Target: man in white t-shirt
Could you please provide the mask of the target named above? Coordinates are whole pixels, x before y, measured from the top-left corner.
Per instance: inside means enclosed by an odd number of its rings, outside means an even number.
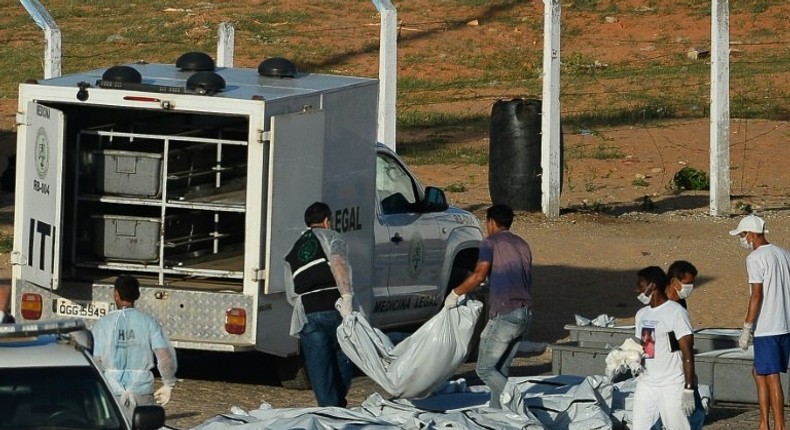
[[[637,312],[635,319],[635,336],[642,341],[644,366],[644,372],[638,377],[633,404],[633,430],[647,430],[660,418],[667,429],[689,430],[690,426],[687,418],[695,409],[694,391],[695,383],[692,327],[687,311],[679,304],[667,298],[666,289],[670,280],[660,267],[650,266],[639,271],[637,284],[638,300],[646,305]]]
[[[730,235],[739,237],[741,245],[751,251],[746,260],[747,271],[750,294],[747,311],[738,345],[744,350],[748,349],[749,338],[753,331],[754,360],[753,375],[756,383],[760,413],[759,429],[769,429],[769,416],[773,414],[774,430],[785,430],[784,413],[784,397],[779,373],[786,373],[790,356],[790,253],[781,247],[770,244],[765,238],[765,221],[758,216],[749,215],[741,219],[736,229],[729,231]]]

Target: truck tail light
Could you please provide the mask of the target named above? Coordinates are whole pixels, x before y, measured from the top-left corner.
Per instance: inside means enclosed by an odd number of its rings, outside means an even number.
[[[225,324],[225,329],[227,333],[232,334],[243,334],[246,329],[246,310],[239,308],[231,308],[226,311]]]
[[[23,318],[29,320],[37,320],[41,318],[43,306],[43,301],[41,295],[33,293],[23,293],[20,307],[20,311]]]

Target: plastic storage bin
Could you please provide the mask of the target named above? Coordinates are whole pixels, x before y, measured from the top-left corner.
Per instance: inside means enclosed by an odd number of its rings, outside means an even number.
[[[580,346],[577,341],[564,343],[554,344],[549,346],[552,352],[552,373],[556,375],[577,375],[582,376],[601,375],[605,374],[606,365],[605,361],[607,356],[611,349],[602,346],[598,347]]]
[[[93,252],[102,259],[138,262],[157,262],[159,258],[159,250],[161,223],[160,218],[154,218],[104,214],[91,216],[93,224]]]
[[[634,326],[605,327],[570,325],[563,327],[569,331],[570,341],[577,342],[577,346],[584,347],[602,348],[607,345],[618,346],[626,339],[634,336]],[[705,328],[694,331],[694,349],[697,353],[738,347],[737,341],[741,329],[727,328]]]
[[[129,151],[110,149],[92,151],[95,170],[95,185],[98,192],[105,194],[110,194],[143,197],[157,197],[161,195],[162,187],[162,163],[163,155],[159,153]]]
[[[626,339],[634,336],[634,326],[604,327],[592,326],[566,325],[564,328],[569,331],[570,340],[578,342],[578,346],[605,347],[606,345],[617,346],[621,345]]]
[[[752,375],[753,361],[753,346],[746,351],[736,348],[712,351],[695,355],[695,369],[699,383],[711,386],[716,401],[723,402],[748,403],[757,403],[757,397],[756,386]],[[790,383],[787,372],[779,374],[784,393],[785,405],[790,404]]]

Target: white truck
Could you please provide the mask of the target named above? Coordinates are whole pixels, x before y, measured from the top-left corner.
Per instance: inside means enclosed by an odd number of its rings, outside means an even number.
[[[298,355],[298,340],[288,336],[291,308],[284,295],[283,258],[304,227],[303,210],[314,201],[326,201],[335,213],[331,223],[349,242],[355,292],[374,325],[383,329],[424,322],[439,310],[448,289],[474,268],[482,232],[475,215],[449,206],[441,189],[422,186],[395,153],[376,143],[378,81],[374,79],[298,72],[291,61],[271,57],[254,68],[217,68],[205,53],[186,53],[174,64],[135,63],[20,84],[19,91],[12,307],[18,322],[67,316],[84,318],[88,324],[113,309],[112,283],[119,274],[133,274],[141,280],[142,294],[136,306],[158,317],[177,348],[222,351],[257,350],[282,357]]]

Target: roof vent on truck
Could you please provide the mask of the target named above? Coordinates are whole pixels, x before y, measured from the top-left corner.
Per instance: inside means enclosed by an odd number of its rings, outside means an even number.
[[[209,55],[203,52],[188,52],[183,54],[177,59],[175,64],[177,68],[183,71],[215,71],[215,62]]]
[[[187,79],[186,88],[193,91],[198,94],[203,95],[213,95],[225,89],[226,85],[224,78],[215,72],[211,71],[201,71],[195,73]]]
[[[142,82],[142,76],[138,70],[130,66],[122,65],[118,66],[114,66],[107,69],[102,75],[102,81],[138,84]]]
[[[279,57],[272,57],[261,62],[258,67],[258,72],[261,76],[282,78],[287,77],[295,77],[298,73],[295,64],[291,61],[287,59]]]

